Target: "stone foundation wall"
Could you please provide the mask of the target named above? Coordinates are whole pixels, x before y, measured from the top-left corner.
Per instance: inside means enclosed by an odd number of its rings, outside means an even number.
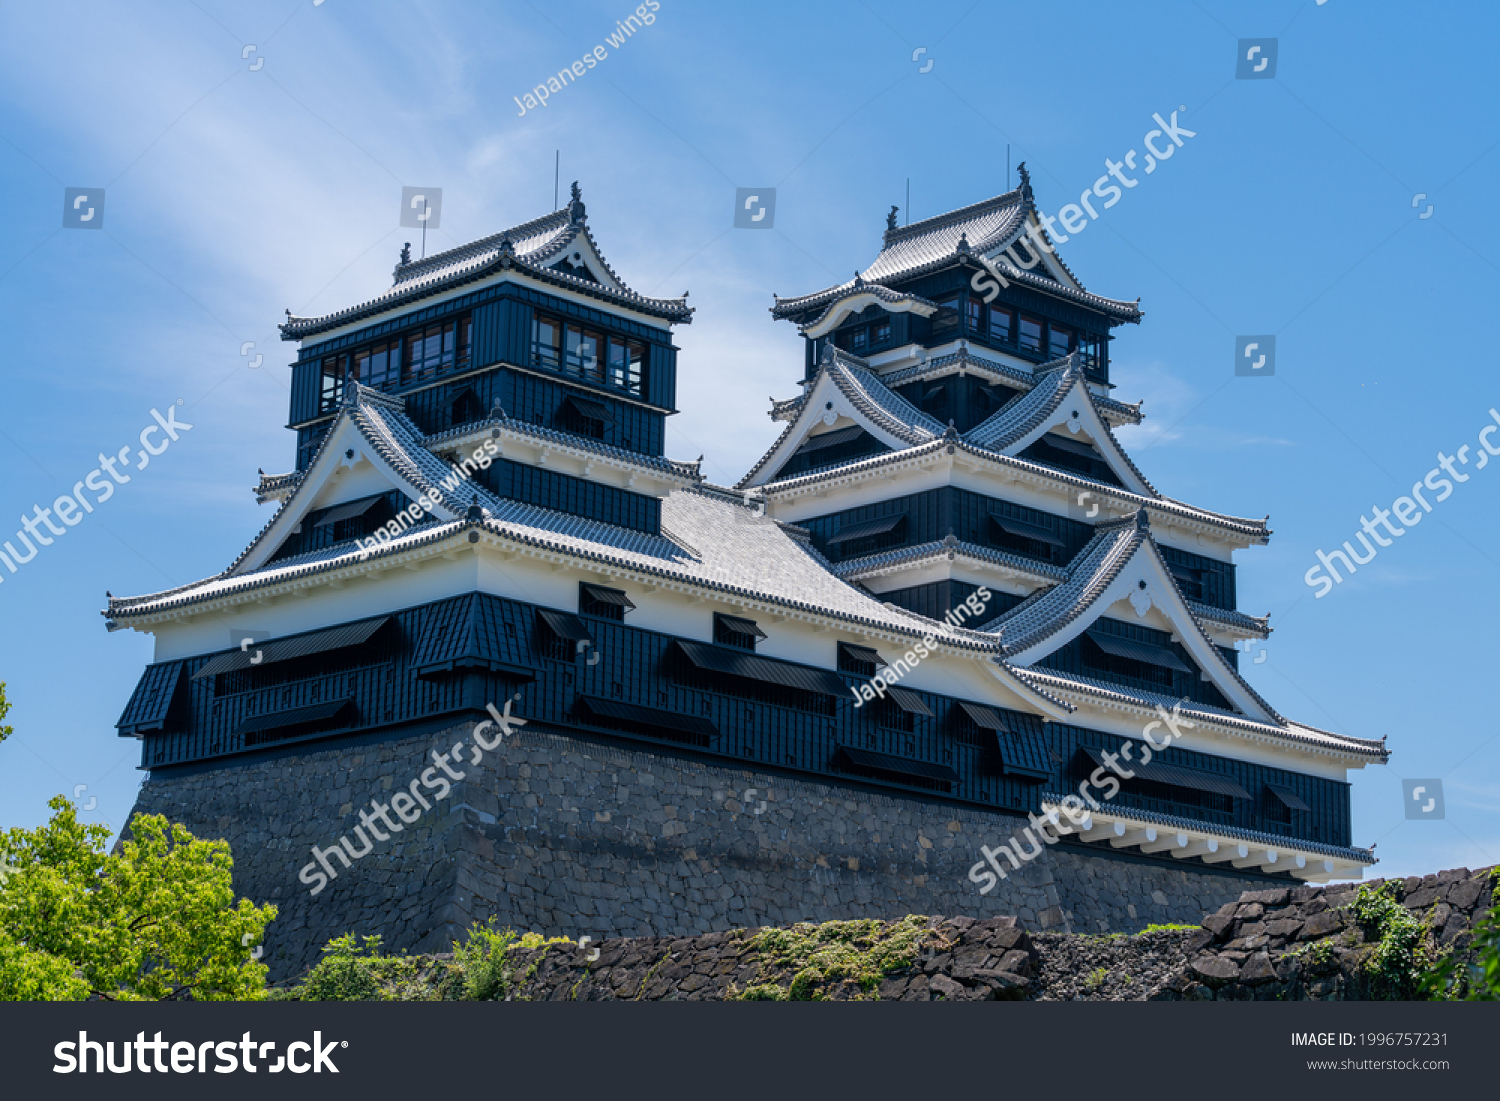
[[[1475,926],[1496,902],[1496,881],[1493,868],[1474,872],[1462,867],[1420,877],[1318,887],[1280,888],[1247,893],[1206,918],[1200,931],[1184,942],[1185,962],[1154,996],[1152,1000],[1369,1000],[1415,996],[1411,991],[1394,992],[1371,971],[1372,958],[1381,943],[1381,930],[1360,923],[1354,904],[1361,886],[1372,892],[1385,888],[1424,928],[1419,944],[1433,955],[1446,952],[1466,959]]]
[[[311,965],[328,939],[343,932],[383,935],[387,951],[444,952],[471,922],[495,916],[502,925],[567,937],[688,936],[748,927],[923,913],[985,918],[1014,915],[1028,928],[1092,933],[1137,930],[1149,922],[1196,923],[1244,891],[1267,887],[1267,879],[1058,844],[984,895],[966,877],[982,846],[1005,840],[1025,819],[908,796],[797,779],[525,727],[475,762],[471,723],[417,736],[351,739],[152,775],[139,794],[135,811],[165,814],[199,836],[225,838],[233,849],[237,892],[281,909],[268,931],[265,960],[278,980]],[[458,779],[445,799],[418,785],[432,806],[346,868],[328,856],[336,875],[315,897],[298,873],[343,837],[362,851],[358,813],[408,787],[435,764],[430,754],[460,744]]]

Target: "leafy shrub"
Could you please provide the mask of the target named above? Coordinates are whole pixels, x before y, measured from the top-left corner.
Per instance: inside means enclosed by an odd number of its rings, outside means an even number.
[[[258,1000],[264,997],[267,968],[252,957],[277,909],[273,906],[255,907],[247,898],[235,903],[231,877],[233,861],[226,841],[200,839],[162,816],[136,815],[117,853],[106,853],[109,828],[79,823],[74,805],[60,795],[48,802],[55,813],[46,825],[33,829],[12,828],[0,837],[0,962],[0,1000],[79,1000],[93,996],[109,1000]]]

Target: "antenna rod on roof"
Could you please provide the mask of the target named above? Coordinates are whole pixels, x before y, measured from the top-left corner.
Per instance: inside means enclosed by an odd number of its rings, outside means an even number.
[[[1011,177],[1011,156],[1010,145],[1008,142],[1007,147],[1007,188],[1008,190]]]
[[[905,224],[909,224],[910,218],[910,181],[908,176],[906,183],[906,205],[904,209],[905,217]]]
[[[554,210],[558,209],[559,180],[560,160],[560,150],[555,151],[555,168],[554,191]]]

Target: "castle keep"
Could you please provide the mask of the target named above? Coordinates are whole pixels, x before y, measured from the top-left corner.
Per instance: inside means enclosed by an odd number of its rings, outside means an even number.
[[[1235,551],[1268,542],[1267,522],[1220,514],[1161,494],[1122,450],[1114,430],[1141,422],[1141,408],[1111,397],[1109,344],[1140,308],[1088,292],[1051,246],[1023,170],[1019,189],[903,228],[891,216],[878,256],[849,283],[774,303],[773,316],[797,326],[806,348],[798,392],[770,409],[785,429],[738,486],[718,486],[663,452],[664,419],[675,412],[677,357],[670,328],[692,319],[686,301],[637,295],[604,259],[577,188],[562,210],[395,270],[393,286],[368,301],[322,317],[288,317],[296,467],[255,487],[275,514],[227,569],[194,585],[108,602],[108,625],[152,633],[157,651],[119,721],[150,772],[137,806],[232,842],[239,891],[282,907],[267,948],[279,968],[303,965],[338,931],[382,932],[393,947],[439,949],[470,920],[488,918],[565,935],[673,934],[805,919],[931,913],[1008,914],[1081,932],[1200,917],[1250,887],[1358,876],[1375,858],[1351,842],[1348,771],[1386,760],[1385,747],[1286,719],[1238,674],[1239,643],[1268,637],[1268,622],[1237,610]],[[1033,860],[995,859],[995,846],[1041,821],[1054,824]],[[1180,716],[1180,737],[1153,758],[1145,733],[1163,711]],[[506,702],[522,723],[501,737],[474,729]]]

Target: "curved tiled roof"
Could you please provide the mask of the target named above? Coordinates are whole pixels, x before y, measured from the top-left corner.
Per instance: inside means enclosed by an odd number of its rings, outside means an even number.
[[[950,536],[944,539],[895,549],[831,564],[830,568],[841,577],[852,579],[874,575],[895,566],[910,566],[934,560],[958,557],[1006,567],[1029,574],[1041,584],[1058,584],[1067,577],[1065,569],[992,548],[959,540]]]
[[[1070,355],[1024,370],[974,354],[963,341],[957,351],[933,358],[919,364],[880,375],[882,383],[894,389],[915,381],[949,373],[954,366],[968,373],[989,376],[995,381],[1025,390],[1035,387],[1043,376],[1053,368],[1068,361]],[[1090,395],[1095,405],[1111,422],[1138,424],[1142,421],[1141,403],[1129,404],[1091,391]],[[799,397],[780,404],[801,404]]]
[[[1018,678],[1040,690],[1079,693],[1110,701],[1129,704],[1148,710],[1160,706],[1169,710],[1180,705],[1182,714],[1246,733],[1332,751],[1341,751],[1385,763],[1389,756],[1384,741],[1355,738],[1291,722],[1278,725],[1266,723],[1207,705],[1185,702],[1178,698],[1100,681],[1074,674],[1063,674],[1054,670],[1010,665]]]
[[[882,249],[874,261],[853,280],[811,294],[776,300],[770,312],[777,319],[789,318],[826,305],[855,288],[857,280],[889,286],[1010,246],[1022,235],[1035,208],[1029,184],[987,200],[903,227],[886,230]],[[1048,242],[1049,249],[1078,288],[1019,269],[1003,260],[998,262],[1008,279],[1096,308],[1123,321],[1139,321],[1139,304],[1110,299],[1087,292]]]
[[[588,228],[579,203],[534,220],[490,236],[397,268],[394,284],[389,290],[363,303],[317,317],[299,317],[288,314],[288,320],[279,326],[284,340],[300,340],[341,327],[512,268],[555,285],[661,317],[670,323],[689,322],[693,311],[684,300],[645,297],[629,289],[608,264]],[[595,282],[546,265],[580,237],[588,242],[616,286]]]
[[[1236,628],[1264,639],[1270,635],[1269,617],[1255,617],[1239,611],[1219,608],[1185,598],[1185,602],[1195,618],[1231,628]]]
[[[677,537],[655,536],[516,501],[502,500],[481,520],[430,521],[411,529],[363,557],[352,542],[288,558],[239,576],[226,573],[190,585],[140,597],[111,598],[106,615],[115,620],[162,613],[345,567],[379,563],[380,559],[451,538],[468,530],[480,530],[513,542],[636,571],[714,591],[919,638],[929,633],[957,649],[993,654],[999,647],[996,637],[943,624],[883,603],[832,575],[821,555],[775,522],[721,493],[694,488],[672,492],[663,502],[662,528]]]
[[[1070,486],[1089,490],[1097,497],[1136,507],[1144,506],[1167,515],[1216,526],[1254,540],[1264,541],[1272,534],[1265,520],[1254,520],[1220,514],[1185,504],[1163,496],[1147,497],[1123,488],[1038,463],[978,447],[955,435],[951,439],[947,436],[902,450],[854,460],[787,479],[766,483],[761,489],[772,494],[808,487],[824,481],[866,473],[899,463],[917,461],[950,447],[982,460],[1031,472]]]
[[[962,435],[969,442],[996,450],[1003,450],[1046,422],[1061,404],[1075,382],[1084,383],[1082,368],[1075,365],[1071,355],[1063,363],[1062,369],[1039,372],[1033,388]]]
[[[1098,413],[1104,439],[1096,441],[1107,459],[1112,451],[1115,461],[1134,476],[1149,493],[1149,500],[1159,499],[1151,485],[1114,436],[1098,398],[1088,389],[1086,375],[1076,352],[1039,371],[1029,381],[1032,388],[959,438],[972,447],[1000,453],[1049,420],[1076,385]],[[793,407],[798,414],[818,381],[827,374],[852,405],[875,426],[910,446],[920,446],[938,437],[946,438],[948,431],[937,419],[921,411],[891,388],[890,379],[877,375],[863,359],[825,343],[819,371]],[[738,485],[746,485],[756,477],[798,427],[794,419]]]
[[[825,344],[818,373],[807,387],[806,394],[812,393],[818,381],[827,376],[845,398],[876,427],[904,443],[919,444],[944,436],[947,430],[939,421],[920,410],[886,386],[862,358],[836,348],[831,344]],[[794,419],[779,435],[777,439],[751,470],[736,485],[743,488],[761,471],[798,427]]]
[[[1066,569],[1066,577],[1061,583],[1031,598],[986,624],[987,629],[1000,631],[1005,642],[1005,653],[1013,654],[1028,650],[1063,629],[1086,612],[1115,579],[1149,535],[1134,519],[1128,518],[1099,525],[1095,535],[1075,556]]]
[[[1144,508],[1134,516],[1097,525],[1095,537],[1069,563],[1067,580],[1042,594],[1038,594],[985,625],[986,630],[1000,630],[1006,655],[1015,655],[1038,647],[1090,612],[1124,567],[1139,553],[1149,553],[1179,599],[1182,591],[1152,538]],[[1270,704],[1230,665],[1189,610],[1191,625],[1205,645],[1217,672],[1249,696],[1276,723],[1286,723]]]
[[[868,283],[857,277],[853,283],[849,284],[847,290],[830,299],[825,308],[816,319],[800,326],[804,330],[814,328],[821,324],[841,306],[845,301],[863,294],[869,294],[889,305],[905,304],[929,307],[934,311],[938,308],[937,304],[923,297],[894,290],[879,283]]]
[[[273,475],[268,475],[261,471],[259,482],[254,488],[258,503],[264,503],[268,500],[285,495],[299,484],[304,475],[305,471],[295,471]]]
[[[691,480],[700,478],[701,460],[682,461],[649,455],[608,444],[601,441],[511,417],[500,408],[499,415],[454,427],[424,438],[423,446],[434,452],[458,446],[460,441],[489,436],[494,431],[502,430],[570,450],[589,452],[622,464],[635,466],[663,474]]]
[[[1094,441],[1107,462],[1110,456],[1132,474],[1154,499],[1156,491],[1114,436],[1107,419],[1097,407],[1097,399],[1087,387],[1087,380],[1079,355],[1075,352],[1045,369],[1039,369],[1037,382],[1032,391],[998,411],[963,436],[970,442],[999,451],[1007,449],[1038,428],[1047,424],[1070,392],[1080,390],[1094,407],[1106,438]]]

